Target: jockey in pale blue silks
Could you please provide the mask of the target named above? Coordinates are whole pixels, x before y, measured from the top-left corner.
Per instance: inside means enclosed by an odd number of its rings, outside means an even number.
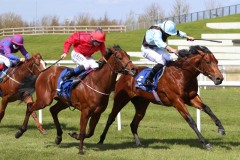
[[[141,48],[142,54],[144,57],[153,62],[157,63],[152,69],[145,81],[144,85],[148,87],[152,87],[153,85],[153,79],[155,75],[168,61],[172,61],[173,60],[169,52],[173,53],[177,53],[177,49],[175,49],[166,44],[167,38],[173,35],[176,35],[191,41],[195,40],[194,39],[194,37],[190,37],[185,33],[176,29],[176,24],[169,20],[167,20],[162,23],[157,24],[153,26],[152,26],[147,30],[143,40]]]
[[[17,34],[12,37],[8,37],[4,38],[0,41],[0,64],[4,64],[4,68],[1,75],[0,76],[0,83],[5,76],[8,70],[13,64],[17,64],[20,61],[24,62],[25,60],[30,58],[30,54],[28,53],[24,47],[24,41],[23,37],[19,34]],[[14,55],[14,53],[18,53],[16,52],[20,51],[24,57],[25,58],[19,58],[18,56]]]

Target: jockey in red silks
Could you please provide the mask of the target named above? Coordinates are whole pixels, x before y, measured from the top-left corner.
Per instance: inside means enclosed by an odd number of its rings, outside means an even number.
[[[2,80],[6,74],[8,69],[13,65],[11,64],[16,64],[20,61],[24,62],[25,60],[30,58],[30,54],[28,53],[24,47],[24,40],[22,36],[19,34],[17,34],[12,37],[8,37],[4,38],[0,41],[0,64],[4,65],[2,73],[0,76],[0,81],[2,81]],[[24,57],[25,58],[19,58],[18,56],[14,55],[14,53],[18,53],[16,52],[20,51]]]
[[[92,56],[95,52],[100,51],[102,55],[103,56],[104,56],[106,52],[105,41],[106,34],[105,33],[102,29],[96,29],[90,33],[82,32],[76,32],[73,34],[65,41],[63,51],[64,52],[61,56],[62,59],[65,59],[70,48],[73,44],[73,49],[71,53],[71,58],[73,62],[77,65],[77,67],[73,69],[68,71],[65,76],[63,76],[62,80],[64,81],[72,77],[77,75],[86,70],[90,68],[95,69],[100,67],[103,65],[104,61],[98,62],[98,63],[94,60]]]

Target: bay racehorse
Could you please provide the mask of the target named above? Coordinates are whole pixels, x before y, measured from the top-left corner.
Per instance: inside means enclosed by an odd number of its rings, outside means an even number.
[[[23,124],[14,137],[19,138],[27,130],[27,126],[30,114],[34,111],[40,109],[44,108],[52,103],[53,99],[57,100],[57,103],[53,105],[50,109],[57,131],[57,136],[55,140],[55,144],[60,144],[62,140],[62,130],[58,118],[58,114],[61,110],[65,109],[70,106],[72,106],[81,111],[80,124],[80,133],[78,134],[75,132],[69,133],[74,139],[80,140],[79,147],[79,153],[83,155],[83,143],[85,138],[90,138],[94,133],[95,128],[98,122],[102,112],[106,109],[107,105],[108,105],[109,95],[114,88],[116,82],[117,74],[119,73],[135,75],[136,71],[136,66],[132,64],[132,63],[128,54],[118,46],[114,44],[114,46],[107,49],[108,60],[106,60],[106,64],[100,69],[95,70],[89,73],[76,87],[72,89],[70,97],[70,102],[56,93],[57,84],[59,75],[66,67],[60,67],[54,66],[43,72],[37,77],[35,86],[36,92],[36,101],[29,104]],[[86,134],[86,128],[90,118],[88,131]],[[27,86],[23,86],[21,90],[26,88],[26,90],[30,89]]]
[[[1,95],[2,99],[0,109],[0,123],[3,118],[5,113],[5,110],[9,102],[13,102],[19,100],[20,100],[20,96],[17,92],[17,91],[21,85],[21,81],[28,75],[33,74],[31,75],[36,75],[40,73],[40,71],[44,69],[45,67],[45,63],[42,58],[42,56],[38,53],[34,55],[32,55],[32,57],[24,62],[19,62],[15,67],[11,67],[3,80],[0,84]],[[38,129],[41,133],[45,134],[47,133],[46,131],[39,122],[36,112],[33,112],[32,115]],[[32,102],[33,102],[33,100],[32,96],[28,96],[23,99],[23,100],[26,104]]]
[[[196,124],[185,105],[186,104],[192,106],[201,110],[208,114],[214,122],[218,127],[218,131],[221,135],[225,135],[225,131],[219,119],[218,119],[207,105],[203,103],[198,93],[198,85],[197,76],[201,73],[209,78],[217,85],[221,84],[224,78],[218,68],[218,62],[217,60],[208,48],[201,46],[191,46],[189,50],[180,50],[179,53],[180,58],[167,64],[165,68],[164,72],[162,76],[159,80],[157,86],[156,92],[160,101],[154,97],[153,93],[144,91],[140,89],[135,87],[136,82],[134,77],[131,77],[127,75],[122,75],[117,82],[115,87],[114,98],[114,102],[112,110],[109,116],[105,127],[100,139],[99,144],[103,143],[109,128],[122,108],[130,101],[132,102],[135,108],[135,115],[130,125],[133,136],[137,145],[141,145],[138,135],[137,130],[140,122],[143,118],[146,112],[146,110],[150,102],[156,104],[160,103],[165,106],[174,106],[181,115],[195,132],[202,143],[204,148],[207,149],[211,148],[211,144],[206,140],[204,139],[202,135],[197,128]],[[145,67],[138,67],[138,73],[142,71]]]

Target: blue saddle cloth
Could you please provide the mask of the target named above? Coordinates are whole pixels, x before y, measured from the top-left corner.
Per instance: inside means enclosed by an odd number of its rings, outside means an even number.
[[[71,94],[71,91],[73,87],[73,81],[77,79],[76,78],[72,78],[65,81],[62,81],[62,77],[70,70],[72,69],[69,68],[67,68],[65,69],[61,72],[59,77],[58,80],[58,89],[60,90],[57,90],[58,95],[63,97],[67,99],[69,99]],[[78,76],[81,80],[83,78],[81,77],[85,77],[85,75],[89,73],[89,72],[93,70],[91,69],[86,71],[85,71],[79,74]]]
[[[143,70],[136,76],[135,81],[136,79],[136,83],[135,87],[139,88],[145,91],[151,92],[156,89],[157,89],[158,80],[160,79],[163,72],[165,68],[164,66],[163,68],[158,71],[153,80],[154,80],[154,86],[152,87],[147,87],[143,85],[145,80],[148,76],[152,69],[153,68],[147,68]]]

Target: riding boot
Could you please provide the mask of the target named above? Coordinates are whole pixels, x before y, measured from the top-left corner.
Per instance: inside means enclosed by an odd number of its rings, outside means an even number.
[[[74,70],[72,69],[70,69],[62,78],[63,81],[65,81],[71,78],[74,74]]]
[[[163,66],[162,64],[156,64],[152,69],[148,76],[145,80],[144,82],[144,86],[151,87],[153,87],[154,86],[153,79],[156,74]]]
[[[75,75],[79,75],[81,72],[85,71],[85,69],[83,65],[81,65],[75,68],[74,69]],[[78,80],[73,80],[72,84],[73,82],[72,87],[73,88],[80,83],[80,80],[76,79]],[[82,76],[81,78],[83,78]]]
[[[76,76],[80,74],[81,72],[85,71],[85,67],[83,65],[79,65],[81,66],[76,66],[78,67],[74,68],[74,73]]]
[[[2,72],[0,76],[0,83],[1,83],[7,74],[7,72],[9,68],[5,66],[4,65],[4,69],[0,72]]]

